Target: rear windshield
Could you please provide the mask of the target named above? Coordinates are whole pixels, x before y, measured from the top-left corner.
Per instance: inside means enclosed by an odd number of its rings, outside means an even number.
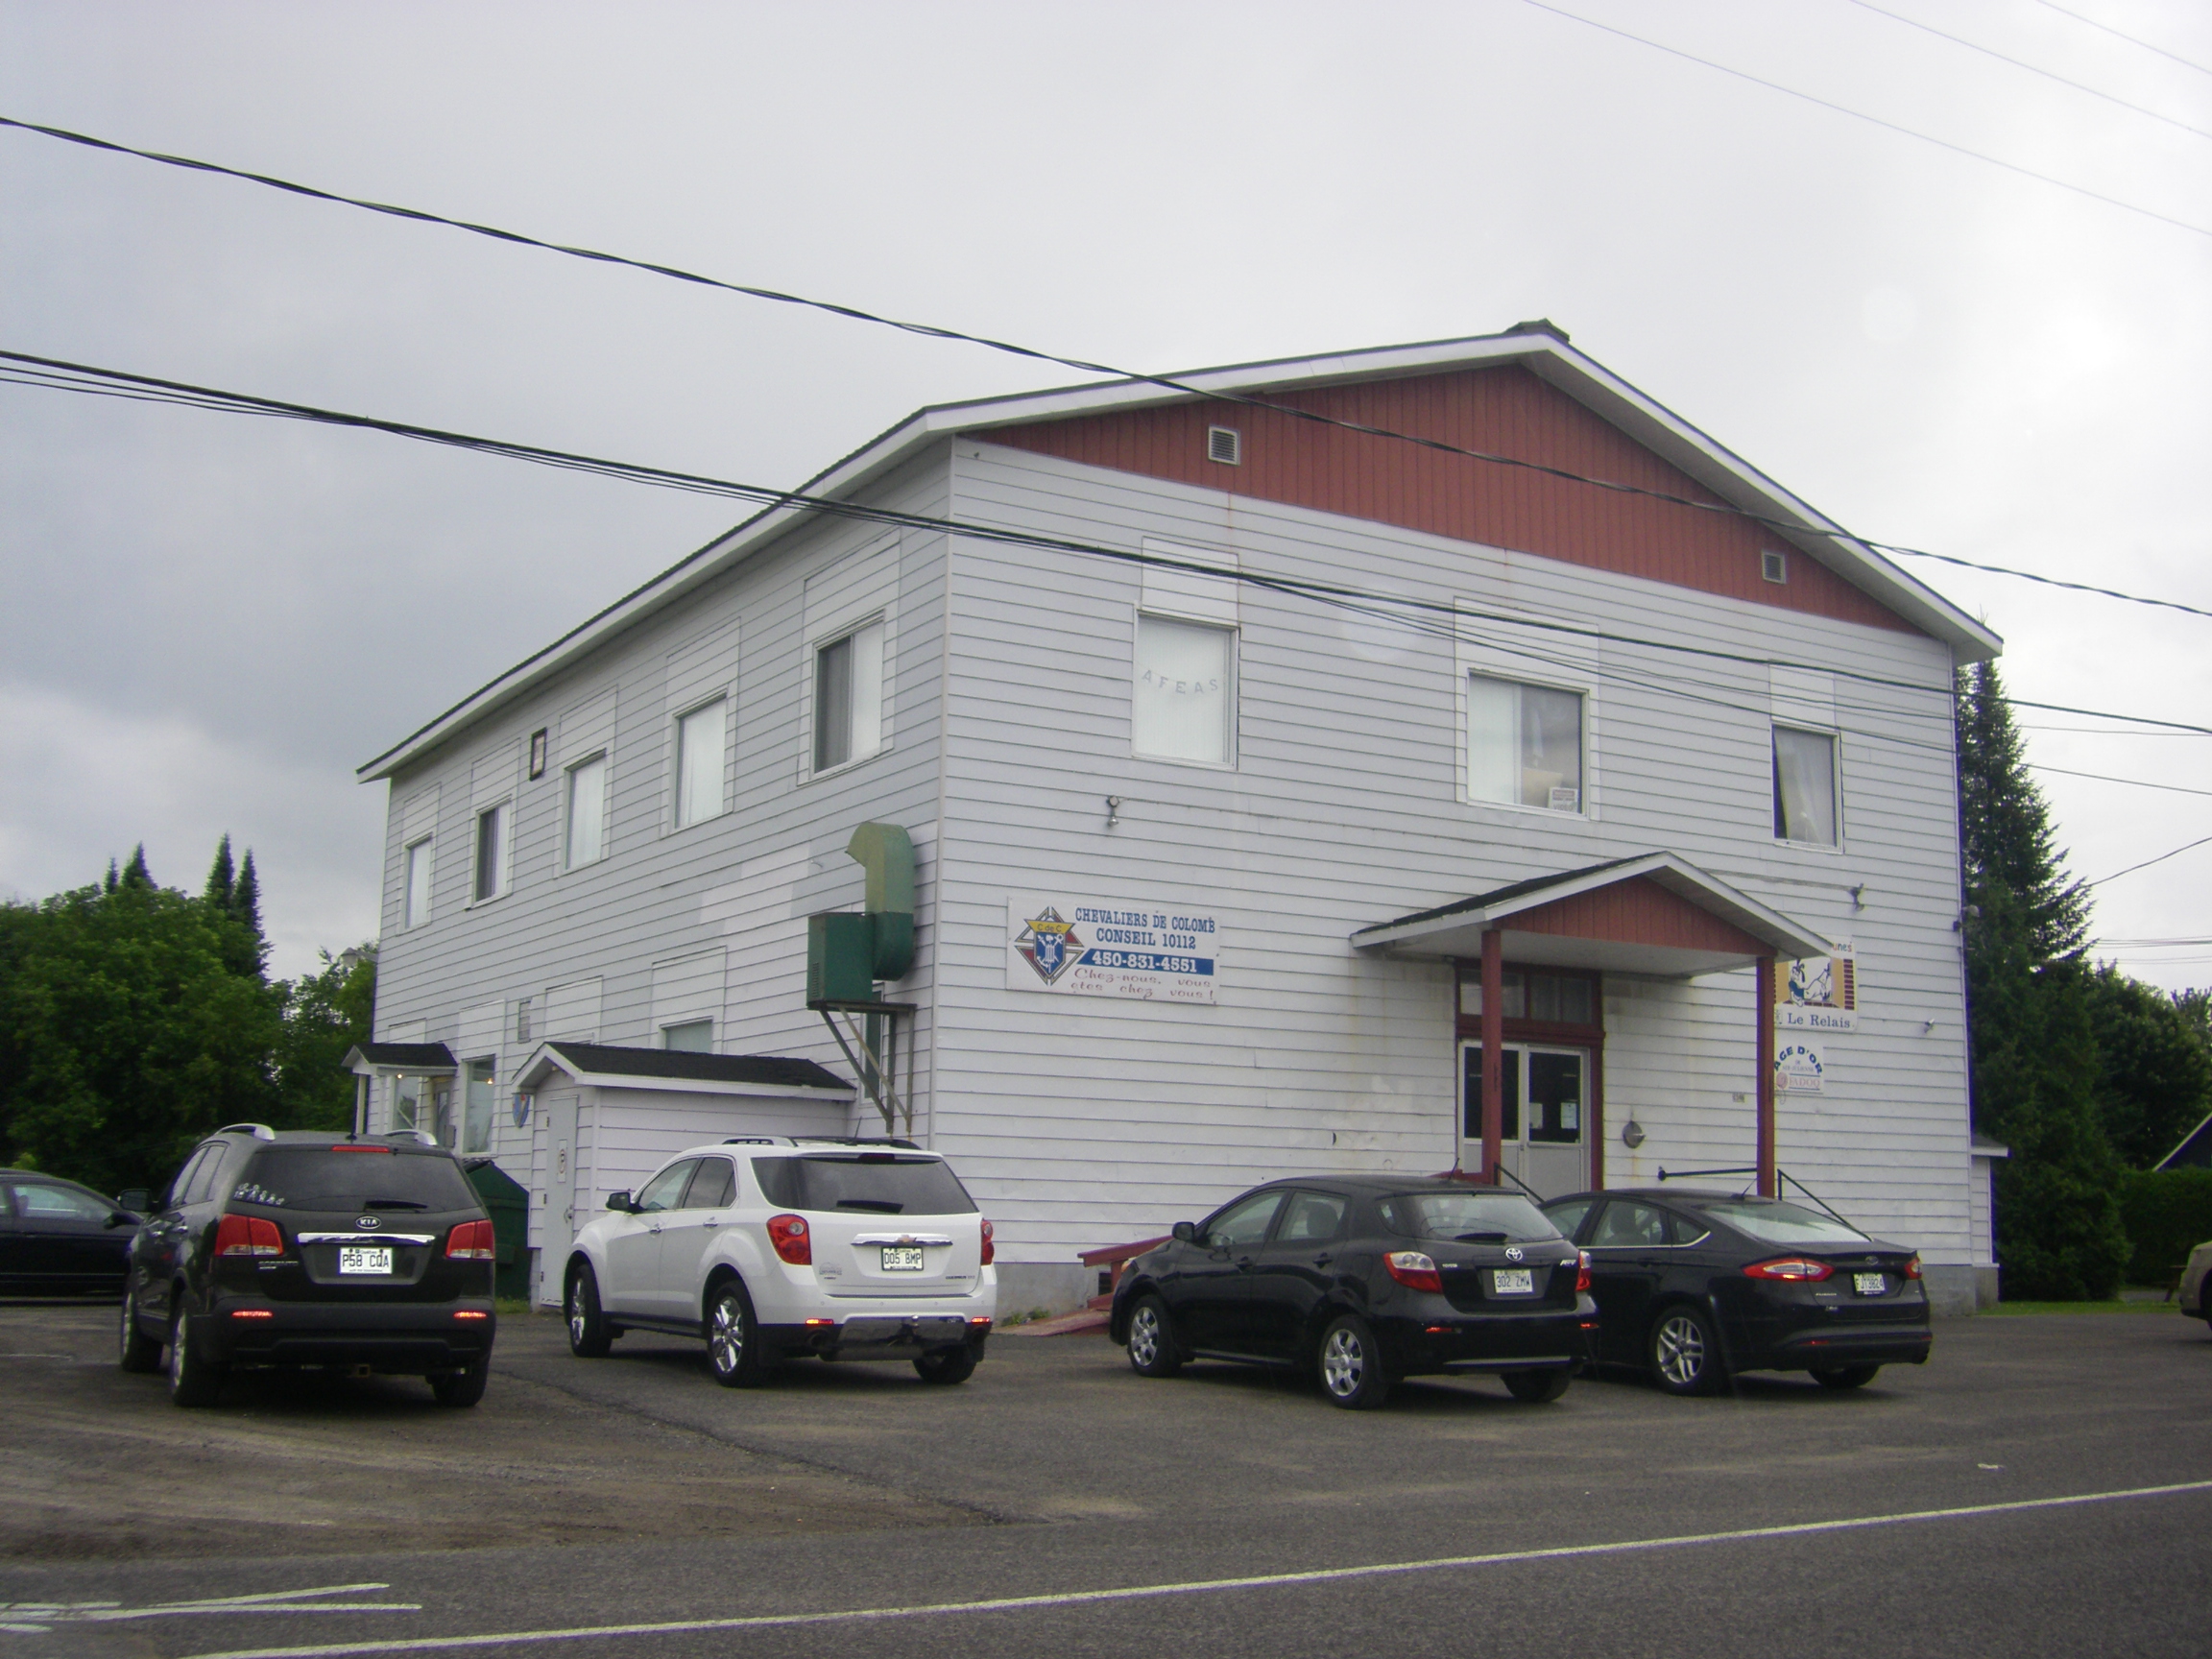
[[[1759,1240],[1777,1244],[1868,1243],[1864,1235],[1830,1217],[1788,1202],[1725,1199],[1699,1203],[1699,1212]]]
[[[1406,1237],[1462,1241],[1537,1241],[1560,1238],[1558,1229],[1526,1198],[1514,1193],[1466,1191],[1402,1194],[1381,1199],[1379,1207],[1388,1227]]]
[[[769,1202],[795,1210],[857,1212],[892,1214],[943,1214],[974,1213],[975,1206],[947,1165],[935,1158],[880,1153],[837,1153],[753,1159],[753,1168]]]
[[[266,1148],[255,1155],[229,1194],[234,1200],[275,1207],[446,1212],[480,1208],[479,1200],[453,1159],[437,1154],[397,1152],[380,1148],[345,1151],[316,1145]]]

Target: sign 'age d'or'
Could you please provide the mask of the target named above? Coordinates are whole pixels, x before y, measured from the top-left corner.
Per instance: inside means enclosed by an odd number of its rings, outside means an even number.
[[[1217,916],[1190,906],[1052,895],[1010,898],[1007,916],[1006,974],[1008,989],[1062,995],[1086,995],[1206,1004],[1214,1003],[1222,940]]]

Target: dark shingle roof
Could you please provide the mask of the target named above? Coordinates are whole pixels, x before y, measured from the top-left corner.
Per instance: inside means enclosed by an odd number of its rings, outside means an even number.
[[[546,1045],[581,1071],[602,1074],[834,1090],[850,1094],[854,1086],[814,1061],[776,1056],[729,1055],[569,1042],[554,1042]]]
[[[370,1043],[356,1046],[358,1053],[372,1065],[398,1068],[453,1068],[456,1064],[450,1049],[443,1043],[413,1044]]]

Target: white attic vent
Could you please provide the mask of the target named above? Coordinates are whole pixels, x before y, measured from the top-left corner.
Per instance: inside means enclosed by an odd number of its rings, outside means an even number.
[[[1762,551],[1762,577],[1767,582],[1786,585],[1788,578],[1787,555],[1783,552],[1769,549]]]
[[[1241,434],[1236,429],[1219,426],[1210,426],[1207,437],[1207,452],[1210,461],[1234,466],[1241,464]]]

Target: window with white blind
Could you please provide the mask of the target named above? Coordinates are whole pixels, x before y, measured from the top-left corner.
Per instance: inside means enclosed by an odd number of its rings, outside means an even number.
[[[496,898],[507,891],[509,883],[509,839],[507,831],[510,813],[508,803],[501,803],[477,813],[473,902],[480,902]]]
[[[1833,848],[1839,843],[1835,736],[1831,733],[1773,726],[1773,831],[1776,839]]]
[[[718,698],[681,716],[676,725],[676,824],[679,829],[721,815],[726,809],[727,699]]]
[[[424,924],[430,917],[434,838],[425,837],[408,845],[404,852],[404,876],[402,926],[411,928]]]
[[[882,712],[885,629],[878,619],[819,647],[816,653],[813,715],[813,771],[825,772],[872,756],[882,748]]]
[[[1468,676],[1468,792],[1470,800],[1577,813],[1583,811],[1584,700],[1581,692],[1477,675]]]
[[[565,779],[565,867],[574,869],[599,861],[605,854],[605,826],[607,796],[607,757],[603,754],[567,768]]]
[[[1133,682],[1132,748],[1140,756],[1176,760],[1226,764],[1234,760],[1237,708],[1235,629],[1140,613],[1137,622]]]
[[[665,1050],[687,1052],[711,1052],[713,1021],[708,1018],[668,1024],[661,1028],[662,1046]]]

